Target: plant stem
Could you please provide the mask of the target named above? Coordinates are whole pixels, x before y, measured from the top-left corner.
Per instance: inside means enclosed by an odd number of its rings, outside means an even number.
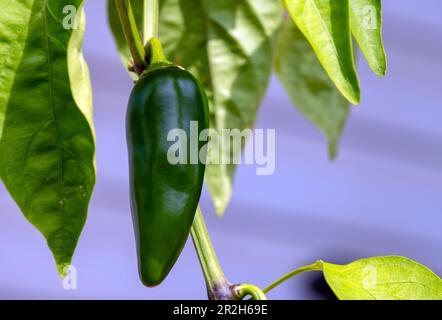
[[[305,272],[312,271],[321,271],[322,269],[322,261],[318,261],[314,263],[313,264],[301,267],[285,275],[264,289],[263,290],[264,293],[268,293],[268,292],[284,282],[289,279],[295,276]]]
[[[158,38],[159,11],[159,0],[144,0],[144,13],[143,26],[144,24],[143,31],[144,44],[150,39],[153,38]]]
[[[192,238],[202,269],[207,287],[209,298],[214,300],[227,299],[233,299],[233,295],[230,284],[228,282],[219,264],[207,230],[201,210],[198,207],[191,231]]]
[[[128,46],[132,55],[134,62],[134,68],[137,73],[141,74],[143,70],[147,67],[145,56],[146,56],[144,46],[139,34],[132,8],[129,0],[115,0],[121,23],[125,38]]]

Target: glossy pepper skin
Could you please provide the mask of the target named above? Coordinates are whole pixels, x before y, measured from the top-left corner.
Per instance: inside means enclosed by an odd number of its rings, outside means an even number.
[[[190,121],[198,121],[198,134],[208,127],[208,104],[205,92],[199,82],[187,70],[171,65],[156,68],[144,74],[136,84],[130,96],[126,121],[130,171],[131,205],[137,244],[139,271],[142,282],[147,286],[152,287],[161,283],[171,270],[186,243],[198,204],[202,188],[205,169],[205,165],[200,161],[196,164],[170,164],[167,157],[170,146],[178,141],[167,141],[168,132],[173,129],[183,129],[187,136],[187,159],[190,160]],[[199,151],[205,142],[198,142]]]

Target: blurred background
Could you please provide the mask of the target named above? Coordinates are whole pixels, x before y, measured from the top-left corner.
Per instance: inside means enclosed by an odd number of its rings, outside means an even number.
[[[403,255],[421,262],[442,276],[442,19],[442,2],[438,0],[384,1],[384,35],[389,65],[385,79],[374,77],[364,59],[360,59],[358,67],[362,91],[362,105],[353,108],[342,140],[338,160],[332,163],[328,161],[325,142],[321,134],[295,110],[276,78],[272,80],[258,117],[257,128],[276,128],[276,172],[270,176],[255,176],[255,166],[239,166],[233,199],[223,219],[216,218],[207,190],[202,197],[202,207],[221,264],[230,281],[251,283],[264,287],[286,272],[319,259],[335,263],[347,263],[360,258],[381,255]],[[27,222],[2,186],[0,192],[0,299],[206,299],[206,292],[202,274],[190,240],[171,274],[160,287],[153,289],[144,288],[138,280],[134,237],[129,207],[127,161],[124,121],[127,100],[132,84],[120,62],[107,25],[105,0],[88,0],[85,7],[88,20],[84,49],[90,67],[94,96],[97,145],[97,184],[90,207],[89,217],[73,260],[77,272],[78,290],[64,290],[51,255],[42,236]],[[318,272],[297,277],[271,292],[269,299],[324,299],[333,297]]]

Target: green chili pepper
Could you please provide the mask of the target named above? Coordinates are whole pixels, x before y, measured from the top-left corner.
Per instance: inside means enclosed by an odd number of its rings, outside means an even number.
[[[161,283],[169,273],[179,256],[187,240],[198,204],[202,188],[205,168],[199,157],[196,164],[190,161],[190,152],[191,122],[198,125],[198,135],[208,127],[208,103],[204,89],[195,77],[185,70],[163,60],[158,40],[154,40],[151,50],[151,66],[138,80],[131,94],[127,112],[127,137],[129,156],[132,216],[136,235],[140,278],[145,285],[152,287]],[[168,134],[174,129],[180,129],[187,137],[187,153],[187,163],[170,163],[168,159],[169,148],[178,141],[168,141]],[[198,153],[205,144],[197,139]]]

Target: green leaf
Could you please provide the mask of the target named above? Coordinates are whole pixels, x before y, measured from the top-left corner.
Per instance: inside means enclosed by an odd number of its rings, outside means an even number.
[[[258,110],[263,98],[271,75],[273,54],[276,35],[282,20],[282,7],[278,1],[258,0],[192,1],[162,0],[160,22],[160,38],[163,42],[169,57],[189,69],[201,80],[208,92],[211,102],[211,127],[219,131],[225,129],[240,129],[253,128]],[[208,164],[206,181],[213,198],[218,214],[222,214],[230,200],[236,166],[232,164]],[[220,153],[233,157],[232,150],[221,150]]]
[[[275,70],[279,79],[293,103],[301,113],[323,132],[328,141],[329,156],[333,159],[336,157],[339,140],[349,113],[350,104],[340,93],[329,78],[319,62],[314,52],[305,37],[291,20],[285,20],[280,36],[277,51],[275,62]]]
[[[2,9],[0,16],[0,138],[1,140],[3,130],[7,103],[8,102],[15,72],[21,60],[25,44],[24,37],[26,36],[24,32],[20,32],[27,24],[30,18],[31,11],[17,1],[11,6],[9,5],[10,1],[4,0],[0,0],[0,5]],[[11,45],[15,46],[12,52],[11,50]],[[16,41],[12,42],[14,38]]]
[[[264,293],[267,293],[291,278],[306,272],[315,271],[322,271],[328,284],[339,299],[344,300],[442,300],[442,280],[428,268],[410,259],[398,256],[385,256],[358,260],[347,265],[338,265],[329,263],[322,261],[317,261],[313,264],[301,267],[287,274],[275,281],[264,289]]]
[[[84,31],[83,0],[56,1],[38,0],[15,1],[0,0],[0,49],[1,53],[0,109],[4,117],[3,132],[0,142],[0,175],[5,185],[27,219],[44,235],[55,258],[59,273],[63,275],[65,266],[70,264],[77,242],[86,219],[88,206],[95,181],[91,89],[87,66],[80,51]],[[75,9],[75,13],[69,19],[70,9]],[[74,20],[76,29],[69,28]]]
[[[386,256],[384,257],[377,257],[359,260],[347,265],[338,265],[322,262],[324,275],[327,282],[339,299],[344,300],[442,300],[442,280],[428,268],[414,261],[403,257],[393,256]]]
[[[380,76],[384,76],[386,72],[386,56],[382,39],[382,17],[381,0],[350,0],[350,12],[351,30],[371,68],[376,75]]]
[[[115,0],[108,0],[108,6],[107,4],[108,14],[108,20],[115,43],[117,47],[120,58],[124,66],[127,67],[129,62],[132,61],[131,53],[125,39],[116,5]],[[143,31],[143,14],[144,6],[143,1],[139,0],[131,0],[130,2],[138,29],[140,37]],[[130,72],[131,76],[135,81],[138,77],[134,72]]]
[[[222,129],[244,129],[253,127],[259,107],[263,98],[271,75],[274,46],[276,35],[282,21],[283,11],[279,1],[257,0],[226,0],[222,1],[208,0],[160,0],[160,38],[168,58],[185,67],[197,77],[206,88],[210,100],[211,112],[211,127],[221,132]],[[217,212],[221,215],[230,201],[236,166],[232,164],[209,164],[207,168],[206,181],[212,196]],[[219,153],[232,156],[232,149],[222,149]],[[109,9],[115,10],[110,2]],[[116,35],[120,40],[116,42],[121,42],[121,35]],[[209,151],[209,156],[217,153]],[[110,22],[116,24],[114,17]],[[115,12],[108,13],[115,17]],[[112,27],[113,31],[117,32],[116,27]],[[119,51],[128,53],[126,49]]]
[[[291,17],[310,43],[324,68],[337,87],[342,93],[351,103],[356,104],[360,103],[360,91],[358,78],[355,67],[350,29],[349,6],[348,0],[284,0],[285,5]]]

